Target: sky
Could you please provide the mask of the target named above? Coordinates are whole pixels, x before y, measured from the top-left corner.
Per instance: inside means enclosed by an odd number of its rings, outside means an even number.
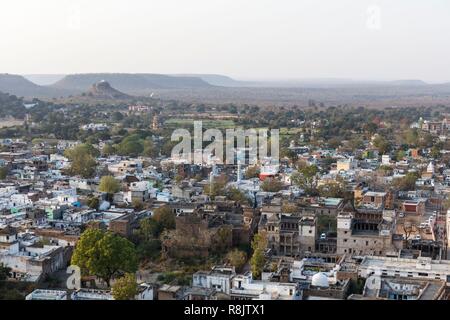
[[[450,1],[444,0],[206,0],[2,0],[0,4],[0,73],[27,74],[58,74],[99,72],[162,73],[166,74],[189,73],[208,73],[223,74],[244,80],[287,80],[311,78],[339,78],[369,80],[419,79],[430,82],[450,81]]]

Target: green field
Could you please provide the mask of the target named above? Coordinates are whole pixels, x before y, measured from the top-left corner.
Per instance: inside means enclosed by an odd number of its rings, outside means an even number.
[[[180,119],[174,118],[176,119],[170,119],[166,121],[165,120],[165,125],[171,127],[192,127],[194,123],[194,121],[202,121],[202,124],[203,128],[217,128],[221,129],[234,128],[235,124],[233,120],[222,120],[200,119]]]

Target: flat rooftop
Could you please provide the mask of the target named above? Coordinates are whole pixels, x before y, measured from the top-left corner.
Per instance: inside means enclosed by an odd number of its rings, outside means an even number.
[[[371,268],[371,267],[384,269],[405,270],[410,270],[413,272],[421,271],[428,272],[434,272],[440,274],[445,274],[450,275],[450,261],[444,260],[439,261],[437,260],[432,260],[429,258],[409,259],[403,258],[396,258],[376,256],[366,256],[363,260],[360,265],[361,268]],[[420,265],[423,260],[425,264]]]

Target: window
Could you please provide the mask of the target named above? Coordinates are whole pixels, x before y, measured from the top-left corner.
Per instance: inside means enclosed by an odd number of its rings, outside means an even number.
[[[348,239],[344,239],[343,242],[347,242]]]
[[[370,245],[369,244],[369,241],[366,241],[366,246]]]

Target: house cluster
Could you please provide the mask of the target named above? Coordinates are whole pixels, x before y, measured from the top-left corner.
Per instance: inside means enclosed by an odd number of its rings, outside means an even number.
[[[87,179],[66,174],[71,163],[64,155],[64,149],[78,145],[78,141],[60,141],[52,153],[47,155],[44,143],[33,149],[28,143],[17,140],[2,141],[0,165],[8,170],[8,176],[0,182],[0,262],[12,270],[11,278],[39,283],[46,276],[67,267],[74,247],[83,229],[88,225],[98,225],[130,239],[142,219],[151,216],[156,208],[168,207],[175,216],[175,228],[164,232],[161,238],[161,256],[166,259],[185,260],[194,257],[206,257],[235,248],[248,248],[248,255],[255,235],[260,234],[264,240],[264,264],[257,278],[252,272],[254,268],[249,260],[239,269],[229,264],[217,265],[210,270],[193,272],[190,285],[142,281],[137,299],[181,300],[246,299],[260,300],[375,299],[416,300],[445,299],[449,298],[450,264],[447,245],[450,238],[447,198],[450,191],[450,170],[447,165],[445,149],[440,151],[442,157],[434,157],[432,150],[424,148],[403,148],[400,156],[395,145],[392,151],[381,153],[375,142],[379,138],[375,136],[354,150],[324,148],[292,142],[288,150],[296,156],[296,165],[288,159],[260,159],[257,173],[249,174],[255,168],[245,162],[252,150],[238,150],[236,165],[218,164],[214,157],[205,157],[201,163],[191,164],[183,159],[107,156],[98,156],[96,164],[120,183],[120,189],[111,196],[99,190],[100,176]],[[110,291],[86,288],[73,292],[61,290],[36,289],[26,299],[113,299]],[[420,120],[416,128],[437,135],[444,134],[448,124],[445,119],[438,123]],[[98,207],[90,207],[88,201],[93,195],[99,199]],[[130,111],[147,111],[143,106],[133,106]],[[303,168],[317,168],[311,174]],[[217,186],[219,179],[223,180],[220,191]]]
[[[82,125],[81,128],[82,130],[89,131],[94,131],[92,132],[99,131],[104,131],[109,129],[109,127],[107,124],[97,123],[88,123],[90,124]]]

